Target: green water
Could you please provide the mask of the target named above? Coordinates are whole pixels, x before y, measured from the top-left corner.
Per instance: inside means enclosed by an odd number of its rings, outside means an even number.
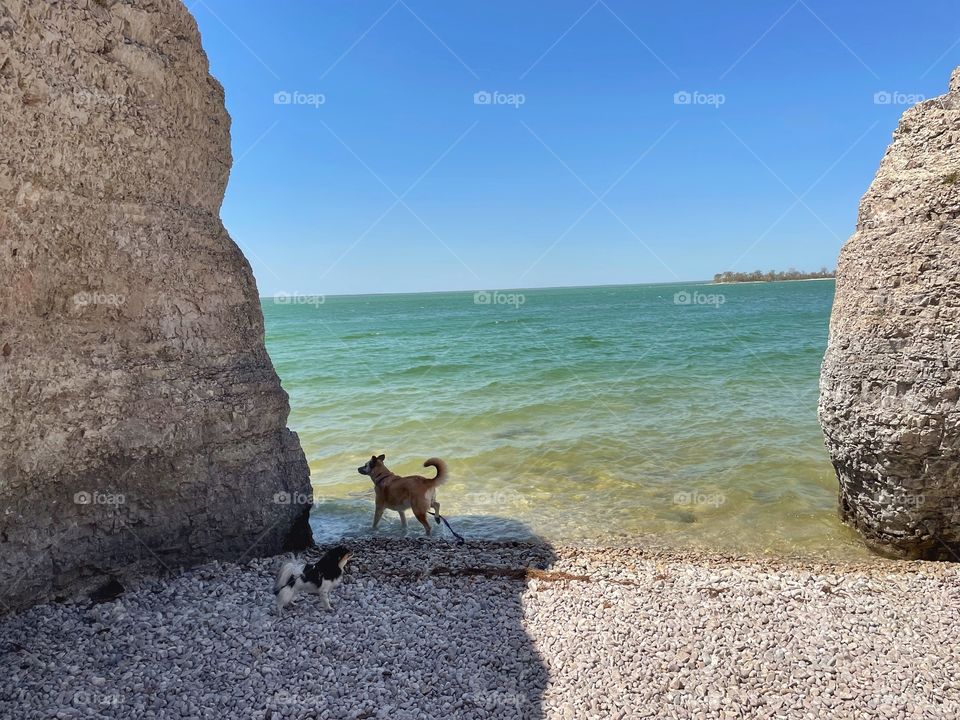
[[[423,459],[435,454],[449,461],[452,478],[439,494],[443,510],[460,533],[475,538],[516,539],[534,535],[553,542],[629,542],[651,540],[661,544],[820,557],[865,557],[857,538],[836,520],[836,484],[816,420],[817,386],[834,287],[832,281],[713,286],[691,284],[531,290],[477,304],[473,293],[332,297],[320,303],[263,300],[269,350],[291,400],[290,426],[299,433],[310,465],[316,501],[312,524],[318,541],[369,535],[373,501],[371,484],[355,470],[373,452],[386,453],[388,467],[402,474],[418,472]],[[400,534],[398,516],[388,512],[380,534]]]

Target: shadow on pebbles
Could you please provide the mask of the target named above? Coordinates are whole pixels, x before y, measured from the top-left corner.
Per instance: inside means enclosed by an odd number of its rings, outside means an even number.
[[[554,548],[544,544],[472,543],[462,547],[414,538],[354,542],[355,557],[328,613],[313,595],[301,595],[279,621],[274,614],[271,586],[282,557],[253,560],[245,564],[211,563],[162,580],[144,580],[112,602],[48,604],[0,619],[0,717],[7,718],[530,718],[951,718],[960,716],[960,655],[954,626],[960,614],[960,569],[953,565],[879,562],[856,565],[818,565],[796,561],[718,557],[643,548]]]

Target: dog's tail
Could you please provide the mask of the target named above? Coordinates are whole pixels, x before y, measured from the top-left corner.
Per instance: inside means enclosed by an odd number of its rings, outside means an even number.
[[[289,561],[284,563],[279,572],[274,587],[274,594],[278,595],[284,588],[289,587],[295,584],[294,576],[298,570],[298,563],[293,561]]]
[[[276,610],[278,615],[281,615],[284,608],[291,603],[295,595],[296,577],[298,573],[302,571],[302,564],[291,561],[284,563],[277,577],[274,588],[274,593],[276,597]]]
[[[445,482],[447,478],[447,465],[442,459],[436,458],[429,458],[424,463],[424,467],[433,467],[436,469],[437,473],[435,477],[430,479],[435,485],[439,485]]]

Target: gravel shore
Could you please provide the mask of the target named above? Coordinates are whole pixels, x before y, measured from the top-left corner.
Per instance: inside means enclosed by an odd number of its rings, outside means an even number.
[[[281,558],[257,559],[242,565],[213,563],[161,580],[145,580],[113,602],[48,604],[0,619],[0,717],[11,718],[518,718],[960,718],[960,662],[956,626],[960,611],[960,566],[879,561],[856,565],[820,565],[796,561],[717,557],[639,548],[556,548],[544,545],[473,543],[461,548],[439,541],[389,539],[351,543],[357,554],[327,613],[314,596],[301,596],[279,622],[273,614],[271,584]]]

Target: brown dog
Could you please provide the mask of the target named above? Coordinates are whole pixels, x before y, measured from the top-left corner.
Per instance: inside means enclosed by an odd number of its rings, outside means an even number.
[[[402,526],[406,529],[405,511],[411,508],[415,517],[423,526],[427,535],[431,535],[431,528],[427,518],[427,511],[432,507],[439,525],[440,506],[436,499],[436,487],[446,481],[447,468],[443,459],[431,458],[424,462],[424,467],[435,467],[437,472],[436,477],[430,478],[417,475],[402,477],[389,470],[384,463],[385,455],[374,456],[365,464],[358,468],[358,472],[371,478],[375,486],[376,504],[373,528],[377,527],[386,508],[399,512]]]

